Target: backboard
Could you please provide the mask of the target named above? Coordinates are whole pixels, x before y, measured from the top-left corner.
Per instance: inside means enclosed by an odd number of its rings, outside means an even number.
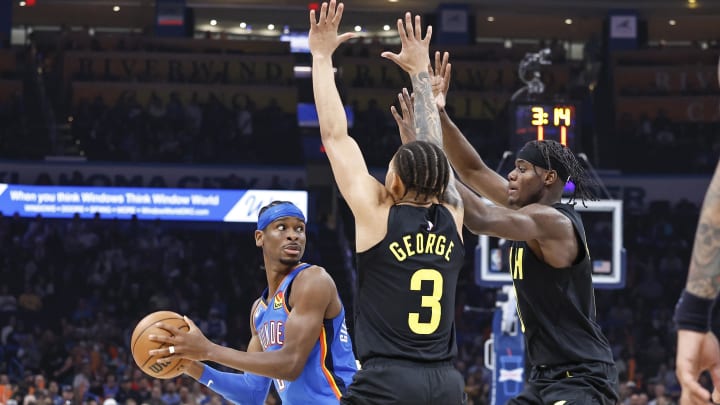
[[[575,208],[581,215],[585,228],[587,240],[593,266],[593,283],[595,288],[602,289],[619,289],[625,286],[625,251],[623,243],[622,200],[600,200],[598,201],[586,201],[584,207],[582,202],[578,202]],[[480,235],[478,241],[475,254],[475,274],[476,284],[487,287],[497,287],[513,283],[507,267],[509,242],[492,236]]]

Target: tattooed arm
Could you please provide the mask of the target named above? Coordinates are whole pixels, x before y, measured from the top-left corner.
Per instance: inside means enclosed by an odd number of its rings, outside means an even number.
[[[703,203],[695,236],[686,286],[687,291],[699,297],[714,299],[720,290],[720,162],[719,162],[709,186]]]
[[[405,14],[405,21],[398,19],[397,24],[402,46],[400,53],[384,52],[380,55],[393,61],[409,74],[412,82],[413,88],[415,119],[415,131],[417,140],[430,142],[434,143],[442,148],[442,135],[439,115],[433,92],[432,84],[436,74],[430,65],[429,48],[430,39],[432,34],[432,27],[428,25],[425,37],[422,37],[421,20],[420,16],[415,16],[414,23],[410,12]],[[462,208],[462,201],[455,186],[454,177],[451,171],[451,178],[446,190],[444,198],[447,203],[458,208]],[[435,67],[439,70],[439,66]]]
[[[714,387],[720,387],[720,344],[715,331],[710,330],[710,316],[719,290],[720,270],[720,208],[720,162],[718,162],[703,203],[696,232],[686,286],[675,308],[675,320],[677,328],[676,374],[681,387],[680,404],[708,404],[711,398],[714,403],[720,403],[720,391],[716,388],[711,393],[698,382],[699,376],[705,371],[709,371]]]

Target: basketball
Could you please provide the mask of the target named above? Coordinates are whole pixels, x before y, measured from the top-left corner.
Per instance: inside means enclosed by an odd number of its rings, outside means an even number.
[[[149,314],[139,321],[133,332],[131,340],[131,351],[134,359],[139,368],[150,376],[161,379],[168,379],[176,377],[184,372],[187,363],[191,360],[183,359],[178,359],[163,363],[156,363],[157,357],[149,354],[149,350],[163,348],[168,344],[149,340],[148,336],[152,334],[159,335],[169,335],[168,331],[153,326],[158,322],[177,327],[182,330],[186,331],[190,328],[181,315],[171,311],[158,311]]]

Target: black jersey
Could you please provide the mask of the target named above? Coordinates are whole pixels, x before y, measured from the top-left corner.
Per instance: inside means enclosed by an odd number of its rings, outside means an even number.
[[[454,218],[448,209],[441,205],[422,207],[407,205],[395,205],[390,208],[386,235],[384,239],[368,250],[357,255],[358,274],[355,307],[355,325],[354,336],[358,357],[362,361],[375,357],[397,358],[418,361],[438,361],[451,359],[457,354],[454,319],[456,288],[459,273],[464,263],[464,249]]]
[[[592,266],[587,246],[584,228],[580,216],[571,205],[558,203],[553,206],[572,221],[578,238],[579,248],[578,256],[572,266],[565,268],[555,268],[539,260],[531,250],[526,242],[513,241],[509,255],[510,270],[517,296],[518,311],[522,328],[526,341],[528,357],[532,366],[546,366],[593,361],[614,363],[610,346],[596,321],[596,308],[594,292],[592,284]]]

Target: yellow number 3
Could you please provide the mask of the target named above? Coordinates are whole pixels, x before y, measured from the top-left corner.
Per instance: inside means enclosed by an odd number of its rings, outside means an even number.
[[[429,322],[419,322],[420,313],[415,312],[408,314],[408,324],[413,333],[426,335],[435,332],[440,324],[441,310],[440,300],[443,292],[443,278],[441,273],[436,270],[430,269],[420,269],[414,273],[410,281],[410,289],[414,291],[421,291],[421,285],[423,281],[433,281],[433,286],[432,295],[426,295],[422,296],[421,306],[426,307],[431,309],[431,316]]]

